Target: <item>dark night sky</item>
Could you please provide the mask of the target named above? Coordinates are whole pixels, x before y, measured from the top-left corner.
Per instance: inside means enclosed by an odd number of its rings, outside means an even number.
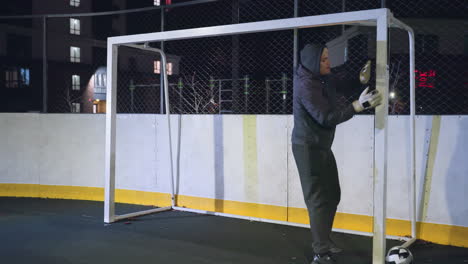
[[[461,19],[466,18],[466,2],[461,0],[416,0],[412,1],[396,0],[387,0],[386,4],[394,13],[396,17],[413,17],[456,18]],[[30,15],[32,11],[32,0],[2,1],[0,8],[0,15],[6,16],[9,15]],[[361,0],[347,0],[346,5],[349,10],[369,8],[371,3],[373,8],[380,8],[380,0],[371,1],[366,4]],[[94,12],[118,10],[118,7],[112,5],[112,0],[92,0]],[[149,7],[153,5],[153,0],[127,0],[127,8],[132,8]],[[252,8],[264,1],[239,0],[241,5],[247,5]],[[192,1],[194,0],[172,0],[172,4]],[[336,2],[341,2],[341,0],[333,0]],[[440,4],[445,1],[447,4]],[[163,4],[165,0],[160,0]]]
[[[32,1],[30,0],[23,0],[19,1],[3,1],[0,5],[0,15],[8,16],[9,15],[30,15],[32,11]]]
[[[18,0],[16,1],[12,0],[2,1],[0,8],[0,15],[4,16],[15,15],[30,15],[32,12],[32,0]],[[112,0],[92,0],[93,8],[93,12],[107,11],[111,11],[118,10],[118,7],[112,5]],[[127,0],[127,8],[134,8],[149,7],[153,6],[153,0]],[[194,0],[172,0],[172,3],[176,3],[189,2]],[[164,3],[164,0],[161,0],[162,4]],[[46,2],[48,0],[40,0]]]

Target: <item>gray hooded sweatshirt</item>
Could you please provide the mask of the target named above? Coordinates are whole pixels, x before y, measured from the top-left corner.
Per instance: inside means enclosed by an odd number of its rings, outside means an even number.
[[[345,104],[341,102],[342,95],[346,90],[351,91],[359,89],[360,85],[359,81],[353,80],[347,81],[339,79],[336,74],[320,75],[320,61],[322,52],[325,47],[311,44],[307,44],[301,52],[301,63],[296,72],[294,78],[293,105],[294,123],[291,140],[293,144],[307,144],[314,148],[323,149],[331,149],[334,138],[336,125],[346,121],[353,117],[355,113],[354,109],[351,103]]]

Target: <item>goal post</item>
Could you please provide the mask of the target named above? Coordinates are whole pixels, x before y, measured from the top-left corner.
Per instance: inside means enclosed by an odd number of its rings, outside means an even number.
[[[175,205],[175,200],[173,180],[172,146],[169,147],[170,156],[171,190],[171,206],[147,210],[121,215],[115,215],[115,174],[116,152],[116,124],[117,76],[116,76],[118,64],[117,55],[118,57],[118,45],[108,45],[107,62],[107,70],[107,77],[110,82],[107,87],[106,123],[105,147],[106,145],[105,158],[105,199],[104,222],[109,223],[124,219],[164,211],[172,210]],[[127,47],[149,51],[160,54],[162,62],[163,82],[165,94],[167,121],[170,132],[170,117],[169,119],[170,110],[169,106],[168,81],[166,70],[167,64],[167,59],[165,53],[160,49],[149,47],[146,42],[144,45],[140,45],[126,44]],[[172,142],[171,137],[171,133],[168,134],[168,142]]]
[[[373,191],[373,264],[383,264],[386,250],[386,218],[387,160],[389,73],[388,66],[389,62],[388,53],[388,33],[389,27],[396,27],[407,31],[409,36],[410,78],[410,147],[410,180],[411,194],[410,199],[412,238],[407,241],[403,246],[409,246],[416,238],[415,157],[415,119],[414,40],[414,33],[411,28],[394,17],[390,11],[384,8],[368,10],[274,20],[267,21],[179,30],[114,37],[108,38],[107,47],[107,90],[105,152],[105,191],[104,222],[109,223],[130,217],[168,210],[197,210],[181,208],[175,203],[173,161],[171,131],[169,93],[165,59],[167,58],[162,50],[150,47],[144,43],[223,36],[274,31],[291,30],[314,27],[345,25],[375,26],[377,31],[376,48],[376,89],[382,93],[384,99],[382,105],[376,108],[374,124]],[[123,215],[115,215],[116,126],[117,84],[117,59],[119,46],[145,50],[160,54],[163,62],[161,76],[164,80],[166,118],[168,127],[168,140],[171,180],[171,206]],[[274,221],[283,224],[292,224],[288,222]],[[199,211],[206,213],[216,213],[212,212]]]

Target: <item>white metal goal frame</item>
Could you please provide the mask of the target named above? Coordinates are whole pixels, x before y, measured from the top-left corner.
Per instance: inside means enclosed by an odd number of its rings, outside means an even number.
[[[169,149],[171,180],[171,206],[121,215],[115,215],[116,122],[117,76],[117,63],[118,47],[123,46],[160,53],[162,59],[168,133],[168,142],[172,142],[171,133],[169,91],[166,70],[166,56],[162,50],[150,47],[145,43],[154,42],[211,37],[263,32],[287,30],[324,26],[351,25],[375,26],[377,31],[376,44],[376,88],[385,96],[382,105],[376,108],[374,126],[373,215],[373,233],[357,232],[342,230],[337,231],[367,235],[373,235],[373,264],[383,264],[386,250],[386,209],[387,146],[389,69],[388,64],[388,32],[390,27],[400,28],[407,31],[409,36],[410,120],[410,182],[411,188],[410,203],[412,238],[394,237],[407,241],[402,245],[406,247],[416,240],[415,158],[415,90],[414,67],[415,63],[414,50],[414,33],[411,28],[394,17],[388,8],[368,10],[302,17],[247,23],[142,34],[122,36],[108,38],[107,49],[107,76],[108,82],[107,91],[105,150],[105,191],[104,222],[109,223],[131,217],[169,210],[180,210],[227,216],[290,225],[305,226],[283,221],[275,221],[185,208],[179,207],[175,204],[172,144],[169,144]]]

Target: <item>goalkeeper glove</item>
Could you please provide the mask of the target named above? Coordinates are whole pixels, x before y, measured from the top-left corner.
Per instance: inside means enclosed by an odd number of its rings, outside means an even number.
[[[361,94],[358,100],[354,101],[352,104],[356,112],[361,112],[364,110],[374,108],[379,105],[380,105],[382,101],[382,97],[378,90],[374,90],[370,92],[368,92],[369,88],[368,86]]]

